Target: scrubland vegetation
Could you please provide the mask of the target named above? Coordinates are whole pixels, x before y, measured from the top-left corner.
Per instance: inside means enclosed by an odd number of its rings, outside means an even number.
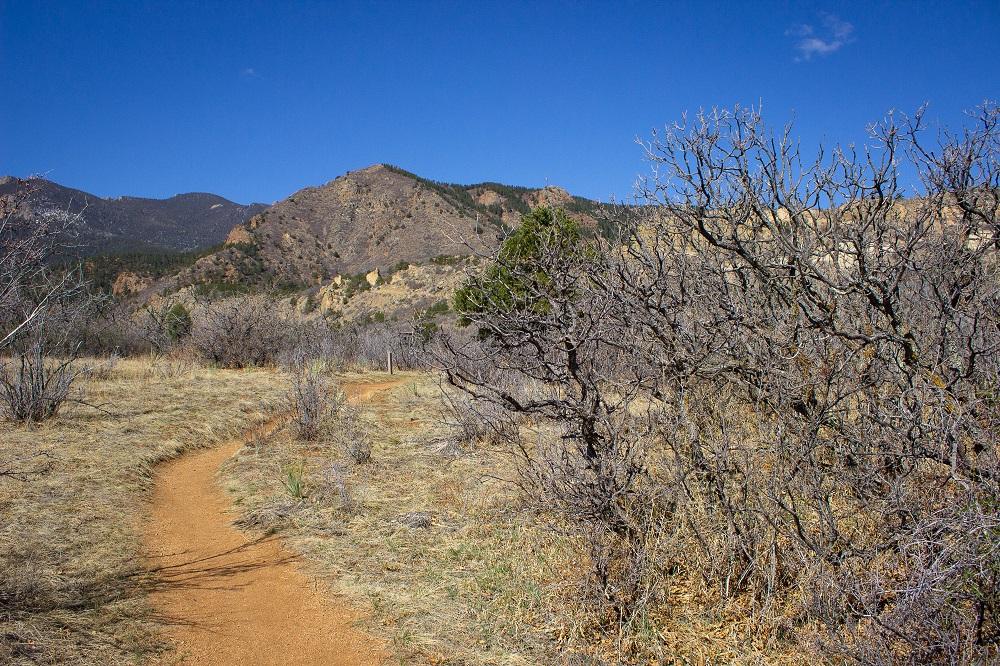
[[[619,209],[617,239],[584,243],[578,226],[560,213],[537,211],[501,246],[492,266],[460,290],[455,306],[479,334],[474,342],[441,336],[434,357],[453,385],[502,412],[493,429],[518,459],[516,483],[550,529],[575,543],[587,570],[578,583],[576,617],[591,635],[614,638],[619,658],[671,659],[658,635],[676,630],[677,617],[693,618],[692,631],[720,622],[741,629],[726,653],[753,660],[790,650],[799,658],[868,663],[979,663],[997,658],[997,508],[996,407],[1000,344],[997,212],[1000,202],[998,109],[987,104],[963,134],[926,139],[920,114],[875,125],[868,151],[837,150],[808,162],[789,133],[772,135],[754,110],[717,111],[670,128],[645,146],[655,174],[640,184],[640,205]],[[921,174],[920,196],[907,198],[898,171],[905,160]]]
[[[204,446],[279,409],[288,419],[283,427],[251,440],[223,471],[244,529],[279,534],[306,557],[303,565],[370,614],[367,630],[386,637],[402,663],[987,663],[1000,658],[1000,484],[996,437],[1000,372],[1000,110],[985,104],[960,133],[927,136],[922,117],[892,117],[871,128],[871,146],[804,157],[789,130],[773,134],[754,110],[714,111],[673,126],[643,146],[653,169],[630,204],[608,209],[596,235],[557,209],[535,208],[490,256],[462,264],[469,276],[448,307],[434,306],[449,324],[337,326],[277,307],[273,294],[249,293],[183,303],[166,299],[132,310],[94,298],[80,274],[48,260],[57,247],[49,230],[16,230],[14,216],[0,217],[0,304],[0,401],[6,418],[1,445],[0,617],[7,654],[22,662],[131,661],[161,649],[143,600],[143,566],[134,535],[154,462],[188,447]],[[390,348],[402,374],[378,373]],[[903,167],[919,175],[917,190],[903,186]]]

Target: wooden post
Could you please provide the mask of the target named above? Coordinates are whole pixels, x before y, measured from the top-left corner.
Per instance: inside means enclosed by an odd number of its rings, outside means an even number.
[[[393,363],[393,353],[390,348],[387,352],[387,363],[388,372],[391,376],[394,372]]]

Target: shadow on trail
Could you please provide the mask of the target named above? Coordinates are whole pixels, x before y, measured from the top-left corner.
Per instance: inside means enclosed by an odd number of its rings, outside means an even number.
[[[176,589],[236,590],[246,586],[251,580],[240,582],[232,579],[239,575],[271,567],[280,566],[299,559],[298,555],[288,553],[276,556],[273,550],[263,547],[279,542],[277,535],[266,535],[236,547],[212,554],[174,563],[151,567],[146,570],[147,576],[143,584],[144,590],[148,592]],[[160,560],[182,556],[183,552],[160,555],[149,559]]]

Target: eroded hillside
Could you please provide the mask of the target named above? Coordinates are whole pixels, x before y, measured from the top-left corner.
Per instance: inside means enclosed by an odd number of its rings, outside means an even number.
[[[488,183],[466,186],[441,184],[424,179],[394,167],[380,164],[348,173],[322,186],[303,189],[233,229],[223,250],[204,258],[179,275],[180,284],[219,283],[251,285],[269,284],[302,287],[325,285],[337,277],[355,276],[378,269],[384,272],[401,262],[418,263],[442,256],[462,256],[492,249],[505,231],[515,225],[523,213],[540,204],[563,207],[591,228],[596,227],[597,203],[574,196],[557,187],[530,189]]]

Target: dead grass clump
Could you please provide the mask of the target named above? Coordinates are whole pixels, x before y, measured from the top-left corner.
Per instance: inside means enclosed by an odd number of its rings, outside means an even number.
[[[232,523],[241,529],[261,532],[268,536],[281,530],[285,524],[292,520],[302,506],[302,500],[293,498],[285,498],[272,503],[255,507],[244,512]]]
[[[341,464],[331,464],[324,478],[324,482],[316,500],[329,503],[336,502],[342,512],[348,515],[357,513],[361,508],[355,499],[348,480],[348,472]]]
[[[345,406],[338,421],[336,437],[342,449],[354,464],[362,465],[370,462],[372,458],[372,444],[371,429],[359,410],[350,406]]]

